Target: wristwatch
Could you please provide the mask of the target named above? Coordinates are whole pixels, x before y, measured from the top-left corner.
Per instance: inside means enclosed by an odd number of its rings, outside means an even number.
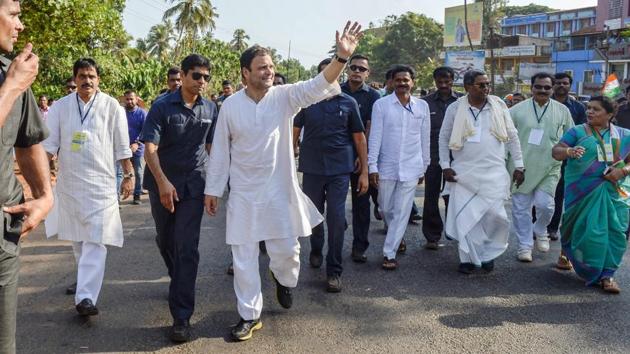
[[[336,53],[333,57],[333,59],[334,59],[343,64],[345,64],[349,61],[348,60],[347,58],[343,58],[339,57]]]
[[[134,177],[134,173],[132,172],[131,172],[127,174],[123,174],[123,178],[126,179],[130,179]]]

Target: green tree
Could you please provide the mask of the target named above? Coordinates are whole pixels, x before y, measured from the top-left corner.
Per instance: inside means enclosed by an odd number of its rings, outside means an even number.
[[[152,26],[148,34],[146,41],[147,50],[152,55],[162,60],[166,60],[170,56],[171,44],[175,39],[174,32],[174,27],[172,21],[166,19],[165,23]]]
[[[232,41],[230,42],[230,46],[231,44],[233,50],[239,53],[243,52],[246,48],[247,50],[248,45],[246,41],[250,39],[249,35],[246,34],[244,29],[236,29],[234,32]]]
[[[310,79],[311,75],[310,71],[305,68],[298,60],[293,58],[282,60],[276,64],[276,71],[283,74],[287,79],[287,83],[293,83],[295,82]]]
[[[170,3],[175,5],[166,10],[163,16],[164,21],[175,16],[175,27],[179,33],[178,41],[179,47],[179,52],[195,49],[196,39],[205,32],[214,30],[216,26],[215,20],[218,16],[216,9],[212,4],[210,0],[165,0]]]
[[[503,9],[503,14],[508,17],[516,15],[526,15],[556,11],[556,10],[547,6],[530,3],[529,5],[521,6],[505,6]]]

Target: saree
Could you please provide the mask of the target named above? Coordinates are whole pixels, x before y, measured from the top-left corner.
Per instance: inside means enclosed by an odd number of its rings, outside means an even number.
[[[573,265],[575,272],[589,285],[597,284],[602,278],[612,278],[622,261],[627,245],[625,233],[629,223],[628,206],[629,199],[626,191],[630,190],[629,178],[626,177],[614,184],[604,178],[605,169],[613,164],[619,167],[623,166],[623,159],[630,151],[630,131],[625,129],[610,125],[609,129],[599,132],[592,130],[586,123],[570,129],[560,141],[571,147],[582,146],[586,151],[580,159],[568,159],[565,174],[565,210],[562,217],[561,235],[562,249]],[[612,150],[612,159],[606,155],[606,149]]]

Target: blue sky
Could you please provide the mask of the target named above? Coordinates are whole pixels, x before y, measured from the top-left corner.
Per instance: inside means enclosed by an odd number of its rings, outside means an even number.
[[[249,44],[255,43],[276,48],[283,57],[288,57],[289,40],[291,43],[291,57],[299,59],[307,69],[324,58],[334,42],[335,29],[341,29],[348,19],[356,20],[366,27],[371,22],[377,23],[388,15],[399,15],[409,11],[424,14],[443,24],[444,8],[464,4],[459,0],[426,1],[422,0],[316,0],[213,0],[213,4],[217,9],[219,16],[216,21],[217,27],[214,33],[216,38],[229,41],[235,29],[243,28],[250,37]],[[162,22],[162,13],[171,5],[163,0],[127,0],[127,6],[124,13],[124,27],[135,38],[144,38],[152,25]],[[512,0],[509,5],[525,5],[533,2],[561,9],[596,6],[597,0],[576,0],[561,2],[554,0]]]

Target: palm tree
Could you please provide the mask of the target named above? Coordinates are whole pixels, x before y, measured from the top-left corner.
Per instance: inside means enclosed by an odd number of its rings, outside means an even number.
[[[169,56],[169,52],[171,48],[171,42],[175,40],[173,22],[167,19],[164,23],[152,26],[147,37],[146,42],[147,49],[150,54],[155,56],[160,59],[164,60]]]
[[[246,41],[250,39],[249,35],[247,35],[243,29],[236,29],[234,32],[232,41],[230,43],[234,51],[239,52],[243,52],[246,48],[247,50],[248,45]]]
[[[178,43],[184,36],[191,46],[198,37],[205,32],[213,30],[216,28],[215,20],[218,16],[216,8],[212,6],[211,0],[166,0],[167,3],[176,4],[166,10],[163,16],[164,21],[175,16],[175,27],[179,33],[178,36]],[[178,47],[182,44],[179,42]]]

